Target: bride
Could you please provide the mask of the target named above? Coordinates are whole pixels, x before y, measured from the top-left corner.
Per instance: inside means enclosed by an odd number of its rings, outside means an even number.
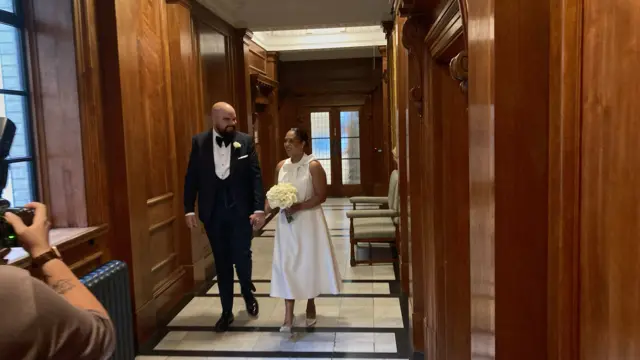
[[[280,332],[290,332],[294,324],[294,300],[307,300],[306,315],[306,326],[313,326],[316,322],[316,310],[314,298],[323,293],[339,294],[342,284],[329,231],[321,205],[326,199],[327,185],[326,174],[320,163],[311,155],[307,155],[304,150],[309,144],[309,136],[303,129],[292,129],[286,134],[284,146],[289,158],[280,162],[276,167],[277,183],[290,183],[297,188],[298,203],[285,211],[294,218],[289,224],[286,216],[279,216],[276,226],[270,296],[285,299],[285,317]],[[266,208],[267,213],[271,210],[267,201]]]

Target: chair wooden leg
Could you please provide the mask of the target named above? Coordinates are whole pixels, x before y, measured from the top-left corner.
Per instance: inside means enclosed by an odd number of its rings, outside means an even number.
[[[350,266],[353,267],[356,265],[355,256],[355,248],[356,242],[354,238],[354,234],[353,219],[351,219],[350,224]]]

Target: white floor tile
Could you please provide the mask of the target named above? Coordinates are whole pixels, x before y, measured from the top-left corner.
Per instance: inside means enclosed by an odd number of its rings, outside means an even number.
[[[258,351],[262,352],[379,353],[398,353],[395,332],[376,332],[376,328],[403,328],[403,323],[399,298],[379,297],[390,293],[389,280],[396,280],[393,266],[389,264],[350,266],[349,222],[344,214],[353,207],[346,199],[331,198],[327,200],[324,208],[342,278],[346,280],[362,280],[358,282],[344,282],[343,295],[358,295],[358,297],[343,296],[316,298],[316,304],[318,320],[316,326],[317,332],[300,332],[299,326],[304,326],[306,301],[297,302],[295,310],[296,317],[294,335],[270,331],[233,331],[222,334],[198,330],[198,326],[212,327],[221,314],[220,299],[216,296],[194,297],[171,322],[170,326],[184,326],[188,331],[171,331],[156,345],[155,350],[211,351],[214,356],[216,351],[246,352],[242,356]],[[266,226],[263,236],[255,238],[252,244],[253,256],[253,279],[265,281],[255,283],[260,305],[260,318],[251,319],[246,312],[242,297],[234,297],[235,328],[251,328],[255,327],[280,328],[284,317],[284,300],[263,296],[269,294],[274,240],[275,220]],[[138,356],[135,360],[222,360],[230,357],[206,357]],[[329,327],[343,329],[358,327],[372,330],[369,332],[326,332],[321,329]],[[207,292],[212,295],[219,294],[218,286],[214,285]],[[301,357],[275,358],[269,357],[270,360],[284,359],[291,360],[302,359]],[[241,357],[232,359],[257,360],[261,357]],[[233,291],[240,295],[240,285],[236,283]],[[371,282],[379,279],[386,282]],[[194,327],[192,332],[188,330],[190,326]]]

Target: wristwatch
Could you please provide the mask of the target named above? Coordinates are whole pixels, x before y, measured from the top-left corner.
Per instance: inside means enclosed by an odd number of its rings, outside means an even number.
[[[61,259],[62,257],[56,246],[52,246],[50,250],[32,259],[31,263],[33,268],[40,268],[45,265],[45,264],[51,260],[56,259]]]

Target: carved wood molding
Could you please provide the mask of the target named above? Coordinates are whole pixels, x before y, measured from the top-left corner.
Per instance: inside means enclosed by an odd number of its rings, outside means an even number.
[[[466,50],[461,52],[452,59],[449,64],[449,70],[452,78],[460,82],[460,86],[461,90],[465,93],[467,92],[468,76],[468,58]]]
[[[387,55],[387,46],[385,45],[381,45],[383,46],[378,46],[378,50],[382,58],[385,58]]]
[[[264,111],[265,106],[269,104],[269,97],[272,92],[278,87],[278,82],[273,80],[262,74],[258,73],[254,73],[250,75],[250,79],[252,92],[252,103],[256,108],[260,112]]]
[[[417,1],[419,0],[400,0],[398,5],[397,7],[398,11],[401,16],[409,16],[417,11]]]
[[[381,25],[385,34],[386,39],[390,39],[388,38],[392,35],[394,27],[394,21],[382,21]]]
[[[237,37],[242,39],[245,45],[249,45],[252,40],[253,36],[253,32],[250,30],[246,28],[242,28],[240,29],[236,29],[236,35]]]
[[[278,87],[278,82],[267,77],[262,74],[252,74],[250,75],[252,84],[257,86],[262,89],[269,92],[270,93],[274,89]]]
[[[191,10],[192,6],[192,4],[191,0],[166,0],[166,3],[169,4],[179,4],[190,10]]]
[[[435,59],[440,59],[446,50],[464,33],[463,18],[460,8],[459,2],[465,0],[447,0],[446,4],[438,15],[433,25],[424,40],[428,46],[431,56]]]
[[[463,24],[463,31],[465,38],[467,37],[468,25],[468,0],[458,0],[458,3],[460,11],[462,16]]]
[[[267,56],[266,60],[269,62],[277,62],[279,58],[279,53],[274,51],[267,51]]]
[[[410,76],[416,77],[421,80],[423,78],[424,48],[425,44],[424,40],[429,26],[428,17],[422,14],[418,14],[410,17],[405,23],[403,27],[402,40],[403,45],[408,51],[410,64],[408,64],[418,71]],[[423,90],[421,85],[417,85],[410,89],[410,98],[416,107],[419,116],[422,117],[423,113],[423,107],[422,103],[423,97]]]

